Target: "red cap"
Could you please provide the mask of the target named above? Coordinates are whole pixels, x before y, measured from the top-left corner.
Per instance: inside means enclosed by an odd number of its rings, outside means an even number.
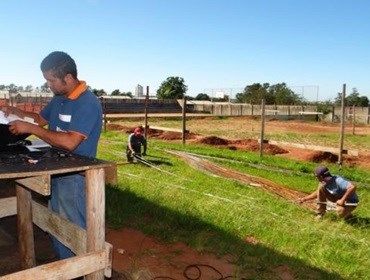
[[[138,127],[134,129],[134,133],[137,134],[141,134],[142,133],[142,129],[139,127]]]

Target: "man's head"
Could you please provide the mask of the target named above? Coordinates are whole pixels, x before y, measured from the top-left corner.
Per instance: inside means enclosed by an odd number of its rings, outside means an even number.
[[[54,93],[58,95],[62,95],[66,94],[74,88],[77,80],[77,68],[74,60],[66,53],[57,51],[51,53],[46,57],[42,60],[40,67],[43,74],[50,88]]]
[[[134,129],[134,135],[137,136],[141,136],[142,134],[142,128],[140,127],[138,127]]]
[[[326,181],[324,180],[333,177],[326,166],[318,166],[315,170],[314,175],[315,173],[316,178],[320,181]]]

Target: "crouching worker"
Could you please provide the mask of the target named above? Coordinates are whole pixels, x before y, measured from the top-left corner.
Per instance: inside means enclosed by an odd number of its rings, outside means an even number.
[[[348,180],[340,176],[331,174],[326,166],[320,166],[315,169],[315,175],[319,182],[319,186],[317,190],[309,195],[299,199],[300,203],[317,198],[318,202],[317,211],[317,219],[321,219],[326,211],[327,205],[327,201],[335,202],[336,206],[336,210],[339,216],[344,219],[348,218],[352,212],[356,208],[359,201],[358,195],[356,193],[356,188],[354,184]]]
[[[145,138],[142,134],[143,131],[141,127],[136,127],[138,128],[135,128],[134,132],[129,135],[128,139],[128,143],[126,149],[126,153],[128,162],[133,162],[135,156],[136,157],[141,157],[142,155],[146,155],[147,146],[147,142]],[[143,146],[143,153],[141,153],[141,146]]]

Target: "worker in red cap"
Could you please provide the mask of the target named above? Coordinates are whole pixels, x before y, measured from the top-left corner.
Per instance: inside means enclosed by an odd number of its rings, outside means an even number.
[[[135,157],[141,157],[142,155],[146,156],[147,146],[147,142],[145,138],[142,134],[143,131],[142,127],[135,127],[134,132],[130,134],[128,138],[128,142],[126,150],[126,153],[128,162],[133,162],[133,161]],[[141,146],[143,146],[143,153],[141,153]]]
[[[317,190],[309,195],[299,199],[300,203],[317,198],[317,205],[318,203],[317,212],[317,219],[321,219],[325,213],[327,209],[327,201],[330,201],[336,204],[336,210],[339,216],[344,219],[348,218],[354,209],[357,207],[359,200],[358,196],[356,192],[356,187],[353,183],[346,179],[340,176],[336,175],[332,175],[329,171],[327,167],[323,166],[318,166],[314,173],[319,182],[319,186]]]

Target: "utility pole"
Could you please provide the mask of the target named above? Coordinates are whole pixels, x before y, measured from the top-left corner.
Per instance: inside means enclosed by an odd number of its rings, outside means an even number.
[[[184,92],[183,96],[183,100],[182,104],[183,102],[182,111],[182,144],[185,145],[186,139],[186,97]]]
[[[144,128],[144,136],[146,140],[147,138],[148,122],[148,111],[149,95],[149,86],[146,87],[146,92],[145,107],[145,111]]]
[[[261,126],[260,143],[260,157],[262,157],[263,153],[264,134],[265,124],[265,101],[266,100],[262,99],[261,106]]]

